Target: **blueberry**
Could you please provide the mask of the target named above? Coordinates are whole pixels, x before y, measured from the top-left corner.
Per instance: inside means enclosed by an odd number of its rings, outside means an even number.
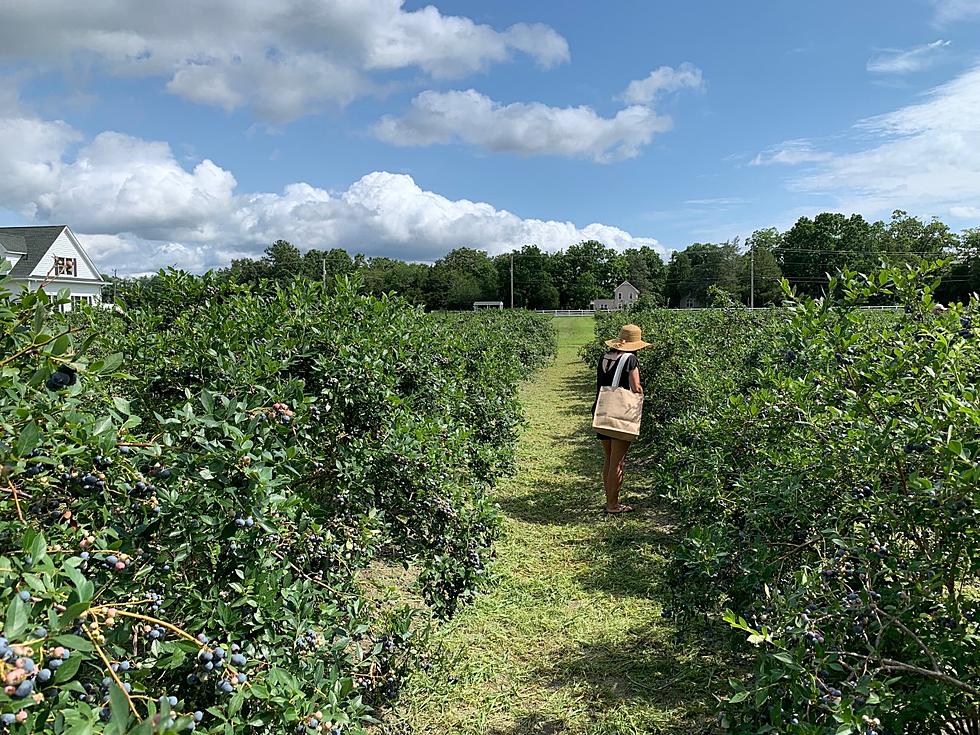
[[[68,376],[60,372],[55,372],[48,377],[45,382],[46,387],[51,391],[56,392],[66,387],[70,384]]]
[[[309,727],[315,729],[319,727],[319,721],[315,718],[311,718],[308,723]]]
[[[225,652],[222,647],[217,647],[214,651],[214,655],[216,659],[220,660],[224,658]]]
[[[10,713],[5,713],[2,715],[0,715],[0,721],[5,725],[10,725],[14,723],[16,718],[14,714]]]
[[[80,558],[84,560],[88,560],[90,557],[90,553],[86,551],[84,551],[80,553]]]
[[[26,679],[17,686],[14,695],[17,698],[25,698],[31,695],[33,691],[34,681],[33,679]]]
[[[48,668],[43,668],[38,672],[37,677],[38,681],[43,683],[48,681],[52,675],[52,671]]]
[[[205,644],[208,642],[208,637],[203,633],[201,633],[197,635],[197,639],[200,643]]]
[[[222,692],[226,693],[230,693],[233,691],[233,687],[231,683],[227,681],[222,681],[219,687]]]
[[[43,627],[38,627],[34,632],[34,636],[37,638],[45,638],[47,635],[47,630]]]
[[[201,722],[203,719],[203,712],[199,710],[198,710],[193,713],[193,718],[195,722]]]
[[[123,671],[128,671],[130,668],[130,662],[127,660],[125,660],[119,663],[119,669]]]
[[[246,664],[246,660],[245,656],[239,653],[236,653],[231,656],[231,663],[236,666],[243,666]]]
[[[60,659],[54,658],[56,659],[51,659],[48,663],[48,667],[52,669],[56,669],[62,665],[63,661]]]
[[[22,601],[26,602],[30,600],[30,592],[27,590],[21,590],[18,594]]]
[[[119,558],[114,555],[108,555],[105,560],[108,564],[113,565],[117,563],[118,559]]]
[[[247,677],[246,674],[242,673],[238,673],[236,678],[239,684],[243,684],[247,681]]]
[[[178,698],[172,695],[167,697],[168,702],[171,707],[175,707],[176,706],[178,702]]]

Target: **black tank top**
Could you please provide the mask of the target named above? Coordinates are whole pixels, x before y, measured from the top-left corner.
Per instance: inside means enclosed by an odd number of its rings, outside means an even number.
[[[612,386],[618,364],[624,352],[614,350],[600,357],[597,366],[597,395],[599,388]],[[633,370],[638,367],[638,361],[634,353],[625,353],[629,355],[621,375],[618,387],[630,388],[630,375]]]

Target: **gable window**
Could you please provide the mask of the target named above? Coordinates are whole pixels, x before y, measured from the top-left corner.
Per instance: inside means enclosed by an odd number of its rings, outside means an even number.
[[[77,259],[65,257],[55,256],[54,275],[59,276],[63,275],[68,276],[77,276]]]

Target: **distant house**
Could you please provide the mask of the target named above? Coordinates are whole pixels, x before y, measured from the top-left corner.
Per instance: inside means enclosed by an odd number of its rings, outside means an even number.
[[[31,227],[0,227],[0,257],[10,262],[11,266],[5,288],[15,293],[22,289],[34,291],[41,287],[52,296],[63,289],[69,289],[72,302],[64,307],[66,311],[81,304],[95,305],[101,302],[101,291],[105,282],[97,268],[67,225]]]
[[[702,308],[702,303],[693,293],[689,293],[679,300],[679,308]]]
[[[616,288],[612,299],[596,299],[591,302],[592,308],[597,311],[617,311],[628,306],[639,298],[640,294],[639,290],[627,281],[625,281]]]
[[[503,309],[503,301],[477,301],[473,303],[473,310],[498,309]]]

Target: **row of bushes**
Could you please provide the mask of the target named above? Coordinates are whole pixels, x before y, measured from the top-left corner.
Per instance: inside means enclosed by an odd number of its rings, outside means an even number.
[[[655,347],[640,354],[646,395],[644,434],[633,452],[656,474],[682,526],[683,536],[672,561],[670,587],[674,615],[703,617],[728,629],[733,676],[722,703],[723,720],[731,732],[808,734],[965,733],[977,727],[980,673],[980,535],[980,468],[980,368],[974,302],[945,311],[934,308],[929,272],[895,269],[870,279],[851,272],[832,282],[828,298],[794,300],[788,309],[752,312],[736,308],[681,314],[653,310],[606,317],[598,324],[599,335],[613,334],[621,323],[635,320]],[[903,305],[897,312],[870,312],[859,308],[883,296]]]
[[[529,369],[518,353],[531,343],[545,355],[555,345],[552,326],[534,315],[477,314],[448,318],[429,315],[397,299],[361,296],[355,283],[340,280],[333,289],[302,281],[261,297],[215,279],[173,272],[162,275],[123,310],[59,315],[45,294],[0,295],[0,595],[1,731],[43,733],[293,732],[360,733],[418,662],[428,619],[449,616],[483,584],[499,522],[486,492],[511,466],[520,416],[515,387]],[[426,606],[379,605],[369,593],[371,576],[397,565],[410,569]]]

